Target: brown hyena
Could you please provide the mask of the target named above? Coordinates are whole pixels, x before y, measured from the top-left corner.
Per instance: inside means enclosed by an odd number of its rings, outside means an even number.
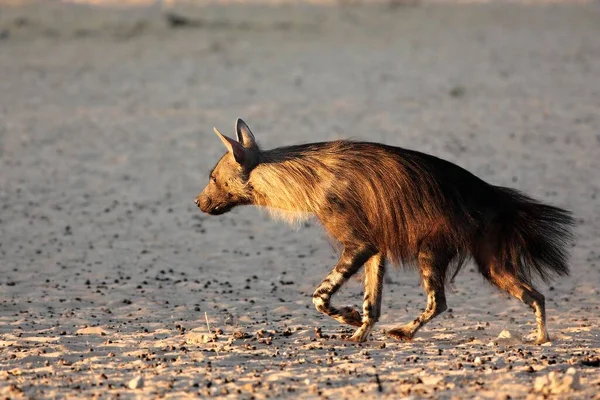
[[[450,275],[454,277],[468,257],[472,257],[485,279],[529,305],[535,311],[537,326],[537,344],[549,341],[545,320],[545,298],[532,284],[532,275],[536,274],[546,281],[554,275],[569,274],[567,247],[572,238],[573,219],[568,211],[538,202],[512,189],[490,185],[457,165],[424,153],[375,143],[346,141],[312,143],[266,150],[260,149],[247,125],[239,118],[236,123],[237,141],[214,130],[228,150],[210,173],[209,183],[195,201],[203,212],[213,215],[222,214],[239,205],[254,205],[266,208],[274,214],[291,221],[313,215],[320,220],[329,235],[341,244],[341,254],[336,266],[313,293],[315,308],[340,322],[359,327],[351,340],[365,341],[380,316],[382,287],[386,263],[418,266],[427,298],[426,310],[414,321],[386,332],[390,337],[410,340],[422,326],[446,309],[445,285]],[[363,315],[351,307],[336,308],[331,303],[332,295],[364,265],[365,270]]]

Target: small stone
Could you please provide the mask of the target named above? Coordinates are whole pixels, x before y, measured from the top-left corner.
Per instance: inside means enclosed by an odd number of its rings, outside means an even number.
[[[256,335],[257,338],[273,337],[273,333],[269,331],[265,331],[264,329],[261,329],[257,331],[255,335]]]
[[[499,334],[498,338],[501,339],[508,339],[512,338],[512,334],[508,330],[504,330]]]
[[[143,387],[144,385],[144,381],[142,376],[138,376],[129,381],[128,386],[131,389],[139,389]]]
[[[271,345],[272,343],[272,338],[270,337],[266,337],[264,338],[260,338],[259,337],[258,342],[261,343],[268,345]]]
[[[600,367],[600,357],[588,357],[588,358],[581,360],[581,364],[585,366],[596,367]]]
[[[291,336],[292,334],[291,330],[288,328],[282,332],[282,336],[287,337]]]
[[[233,332],[232,337],[235,339],[244,339],[249,338],[252,336],[241,330],[237,330]]]
[[[482,359],[480,357],[476,357],[474,361],[474,364],[478,366],[481,366],[483,363]]]

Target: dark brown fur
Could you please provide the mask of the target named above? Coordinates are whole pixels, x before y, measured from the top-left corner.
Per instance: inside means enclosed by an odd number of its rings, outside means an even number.
[[[540,203],[512,189],[490,185],[455,164],[423,153],[376,143],[344,141],[315,143],[279,148],[267,151],[260,150],[250,129],[239,119],[236,125],[238,142],[217,133],[228,149],[211,173],[211,181],[196,201],[202,210],[210,214],[221,214],[238,205],[250,204],[265,207],[275,215],[291,221],[314,215],[321,221],[330,236],[342,245],[340,260],[334,269],[316,290],[313,298],[316,308],[341,322],[361,327],[352,338],[358,341],[366,340],[380,314],[382,282],[386,259],[393,264],[418,267],[428,296],[427,308],[419,318],[404,326],[388,331],[389,336],[409,340],[422,325],[446,309],[444,288],[450,274],[455,275],[468,257],[473,257],[482,275],[493,284],[520,299],[535,310],[538,324],[537,343],[549,341],[545,325],[544,297],[532,285],[532,275],[536,274],[546,281],[553,276],[569,274],[566,246],[571,239],[572,218],[566,210]],[[362,316],[350,306],[338,309],[330,305],[331,296],[365,264],[365,298]]]

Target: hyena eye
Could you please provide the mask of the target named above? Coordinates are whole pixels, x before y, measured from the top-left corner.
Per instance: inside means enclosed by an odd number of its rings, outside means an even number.
[[[216,177],[213,175],[212,176],[211,174],[210,179],[213,183],[216,183]]]

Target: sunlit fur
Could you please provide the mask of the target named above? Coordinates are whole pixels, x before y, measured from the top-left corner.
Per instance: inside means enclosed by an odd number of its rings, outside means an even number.
[[[543,205],[511,189],[491,186],[460,167],[430,155],[375,143],[336,141],[286,147],[260,152],[258,165],[249,174],[248,184],[252,187],[253,204],[266,207],[273,215],[293,223],[312,214],[316,215],[334,238],[343,239],[346,233],[337,229],[350,230],[358,237],[383,252],[392,263],[409,265],[415,261],[421,243],[425,237],[442,234],[456,254],[455,261],[462,261],[479,248],[478,239],[499,229],[516,233],[498,238],[499,256],[506,260],[507,269],[519,266],[519,274],[529,280],[532,268],[547,280],[549,273],[566,274],[568,270],[564,245],[570,238],[568,226],[573,222],[566,211],[550,206]]]

